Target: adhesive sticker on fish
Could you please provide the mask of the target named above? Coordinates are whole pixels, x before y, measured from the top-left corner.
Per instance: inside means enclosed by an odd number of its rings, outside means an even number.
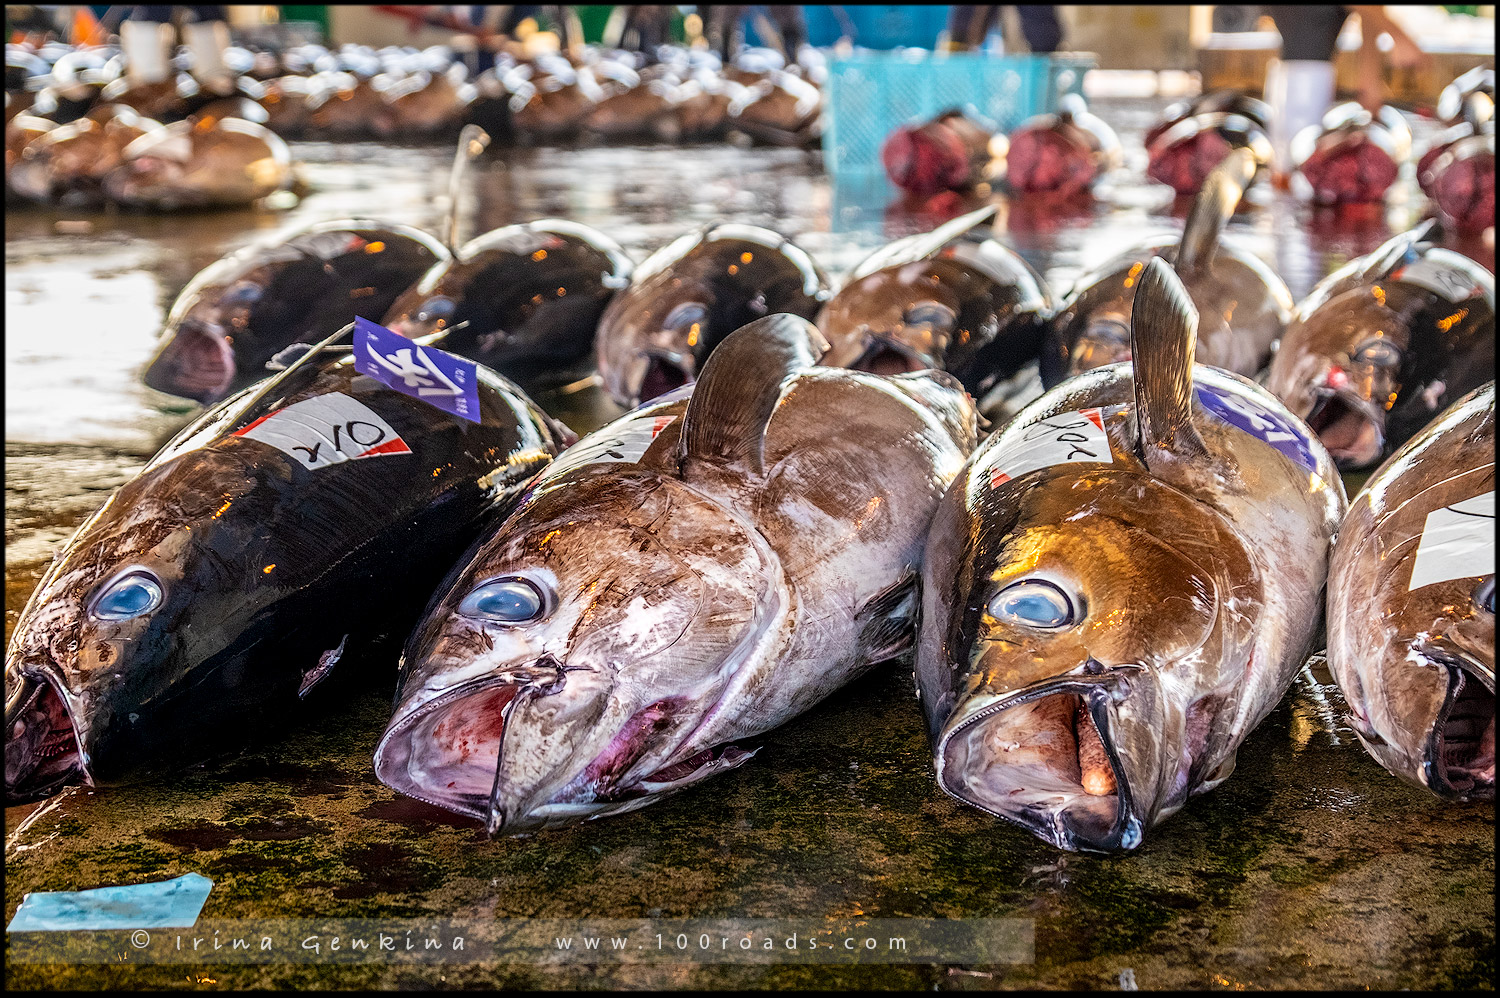
[[[355,317],[354,351],[355,369],[402,393],[420,398],[443,410],[473,422],[480,422],[477,388],[477,364],[429,346],[422,346],[367,319]]]
[[[344,461],[412,453],[409,446],[387,422],[367,406],[340,392],[332,392],[293,404],[254,421],[233,435],[268,444],[284,452],[309,469],[324,468]]]
[[[661,413],[649,422],[642,420],[620,420],[617,425],[591,434],[567,451],[546,470],[545,475],[548,479],[586,465],[600,463],[634,463],[639,461],[656,437],[679,416],[675,413]],[[693,385],[686,385],[660,397],[650,405],[654,408],[664,408],[669,404],[691,396]]]
[[[1408,591],[1459,578],[1480,577],[1495,571],[1495,493],[1492,491],[1433,511],[1427,516],[1414,562]]]
[[[1064,413],[1040,421],[1025,431],[1020,442],[1014,449],[1000,457],[990,471],[990,486],[994,488],[1028,472],[1064,463],[1114,463],[1108,439],[1102,417],[1123,407],[1113,406],[1107,409],[1093,408]]]
[[[1317,459],[1307,434],[1291,421],[1247,393],[1236,395],[1213,386],[1199,385],[1196,390],[1199,402],[1217,417],[1266,442],[1308,471],[1316,471]]]
[[[1434,262],[1420,259],[1393,272],[1390,278],[1420,286],[1455,301],[1461,301],[1478,295],[1482,289],[1471,281],[1466,280],[1464,273]]]

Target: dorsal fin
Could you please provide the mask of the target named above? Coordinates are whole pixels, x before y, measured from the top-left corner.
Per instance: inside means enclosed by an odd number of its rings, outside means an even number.
[[[899,239],[876,251],[860,263],[850,274],[845,287],[880,270],[926,259],[934,255],[995,213],[997,205],[989,204],[981,208],[953,219],[926,233],[917,234]]]
[[[1159,256],[1148,261],[1138,285],[1132,309],[1131,340],[1137,422],[1142,455],[1150,467],[1152,450],[1161,448],[1181,457],[1206,453],[1206,449],[1192,421],[1192,376],[1198,314],[1180,279]]]
[[[685,478],[691,476],[697,463],[744,467],[757,476],[764,473],[763,442],[765,429],[778,404],[786,378],[816,363],[829,346],[813,324],[792,314],[777,313],[756,320],[727,336],[709,356],[684,414],[678,452],[680,470]]]
[[[1179,274],[1185,275],[1204,270],[1211,264],[1224,226],[1232,216],[1246,189],[1254,178],[1256,167],[1254,156],[1247,147],[1234,150],[1210,172],[1194,201],[1186,222],[1176,258],[1176,268]]]

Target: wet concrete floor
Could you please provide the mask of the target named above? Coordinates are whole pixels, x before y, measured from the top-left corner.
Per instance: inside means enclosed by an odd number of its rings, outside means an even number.
[[[202,918],[802,918],[1032,918],[1036,960],[1016,966],[747,966],[578,964],[169,966],[6,964],[8,987],[911,987],[928,989],[1055,988],[1486,988],[1494,979],[1494,809],[1446,805],[1395,780],[1368,758],[1339,718],[1340,696],[1316,662],[1241,750],[1235,776],[1148,834],[1140,850],[1118,858],[1066,855],[945,795],[936,787],[907,662],[886,665],[767,737],[752,763],[640,811],[574,828],[488,842],[476,824],[397,796],[374,780],[369,754],[387,718],[393,662],[368,662],[372,686],[351,705],[311,705],[256,748],[126,787],[84,790],[6,812],[6,919],[27,893],[148,882],[197,871],[215,881]],[[6,636],[49,559],[79,523],[198,410],[143,387],[137,379],[170,301],[194,273],[234,247],[314,221],[364,213],[442,232],[449,149],[303,143],[293,147],[312,192],[287,210],[156,217],[45,210],[6,211]],[[831,184],[814,152],[722,147],[497,150],[475,165],[460,211],[460,240],[502,224],[553,215],[601,227],[637,259],[694,225],[725,218],[767,225],[793,236],[835,279],[884,240],[931,227],[944,205],[905,205],[878,178]],[[1142,236],[1181,227],[1183,209],[1162,186],[1123,180],[1099,190],[1097,204],[1067,214],[1002,203],[1000,232],[1062,292],[1078,274]],[[1330,270],[1419,219],[1423,200],[1408,176],[1380,210],[1317,214],[1262,186],[1229,232],[1281,272],[1297,298]],[[1164,101],[1119,99],[1094,104],[1121,132],[1135,178],[1145,166],[1139,138]],[[612,404],[591,391],[538,398],[582,432],[612,417]],[[1463,247],[1493,269],[1493,246]]]

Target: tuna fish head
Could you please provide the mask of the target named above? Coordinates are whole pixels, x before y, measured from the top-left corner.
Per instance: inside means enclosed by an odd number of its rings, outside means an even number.
[[[543,490],[471,560],[407,646],[401,689],[408,692],[376,752],[376,772],[384,783],[406,794],[485,820],[490,831],[517,831],[640,807],[660,793],[737,764],[749,754],[723,743],[720,706],[731,689],[745,682],[766,643],[775,641],[787,590],[778,562],[757,533],[676,479],[644,471],[623,471],[552,491]]]
[[[947,629],[955,673],[967,679],[943,701],[927,704],[936,742],[939,782],[951,795],[1023,826],[1064,850],[1116,851],[1138,846],[1146,828],[1175,809],[1214,763],[1215,713],[1224,700],[1193,677],[1227,675],[1244,666],[1245,642],[1235,604],[1257,589],[1254,574],[1226,520],[1205,505],[1144,474],[1110,471],[1091,476],[1072,489],[1036,489],[1036,501],[1017,506],[1008,517],[986,516],[960,568],[950,604],[958,608]]]
[[[821,362],[826,366],[851,368],[877,374],[898,374],[930,368],[942,369],[944,356],[963,306],[958,293],[941,279],[940,272],[946,262],[929,260],[883,269],[848,286],[823,308],[818,327],[833,347]]]
[[[180,739],[212,728],[234,711],[243,659],[223,654],[221,637],[248,623],[265,604],[264,594],[229,591],[220,581],[244,543],[242,512],[260,523],[268,511],[258,500],[250,477],[224,462],[205,461],[152,468],[125,486],[81,528],[52,566],[25,608],[13,634],[6,663],[6,800],[21,801],[45,796],[66,782],[109,783],[136,765],[163,756]],[[213,515],[236,506],[235,516],[216,519]],[[227,626],[205,628],[202,621],[218,619]]]
[[[1410,335],[1403,317],[1387,307],[1378,285],[1351,289],[1329,300],[1289,329],[1272,363],[1266,387],[1286,403],[1291,412],[1308,422],[1343,471],[1370,467],[1381,458],[1386,443],[1386,415],[1400,391]]]
[[[264,295],[271,278],[268,269],[259,266],[222,283],[205,282],[195,294],[191,287],[184,293],[168,319],[158,350],[144,373],[144,382],[153,389],[208,404],[227,395],[239,374],[235,346],[238,339],[241,354],[250,355],[256,348],[245,340],[253,335],[249,317]]]

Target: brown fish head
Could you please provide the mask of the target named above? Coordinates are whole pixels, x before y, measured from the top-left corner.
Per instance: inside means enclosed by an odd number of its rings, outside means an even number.
[[[897,374],[929,368],[940,368],[963,305],[956,289],[943,281],[937,261],[928,260],[883,269],[850,284],[825,305],[818,319],[819,329],[832,346],[821,362],[825,366],[850,368],[877,374]]]
[[[1385,306],[1383,289],[1376,285],[1352,289],[1329,300],[1309,315],[1302,316],[1288,329],[1272,362],[1266,387],[1314,430],[1342,470],[1366,469],[1379,461],[1386,447],[1386,414],[1400,393],[1410,334],[1401,316]]]
[[[240,373],[234,349],[236,337],[248,334],[252,312],[263,297],[270,280],[269,268],[263,266],[246,268],[232,258],[203,272],[179,298],[165,325],[157,352],[144,372],[143,379],[153,389],[206,404],[224,397]]]
[[[639,807],[653,797],[749,758],[737,747],[696,743],[694,733],[713,719],[751,660],[787,592],[775,559],[755,532],[680,481],[630,468],[543,491],[513,516],[462,571],[407,646],[396,714],[376,752],[376,774],[393,789],[485,821],[491,832],[521,830]]]
[[[1192,787],[1222,779],[1228,772],[1204,772],[1229,738],[1225,702],[1249,655],[1248,621],[1260,592],[1255,573],[1227,521],[1209,507],[1142,473],[1105,471],[1063,484],[1035,483],[1007,514],[987,496],[1003,490],[960,477],[938,517],[956,515],[954,492],[980,492],[972,537],[953,561],[958,568],[951,592],[924,593],[926,616],[941,600],[956,608],[941,626],[951,679],[923,687],[948,689],[926,705],[934,737],[940,785],[953,796],[1016,823],[1062,849],[1110,852],[1136,847],[1151,824],[1179,808]],[[941,581],[950,567],[941,551],[924,578]]]

